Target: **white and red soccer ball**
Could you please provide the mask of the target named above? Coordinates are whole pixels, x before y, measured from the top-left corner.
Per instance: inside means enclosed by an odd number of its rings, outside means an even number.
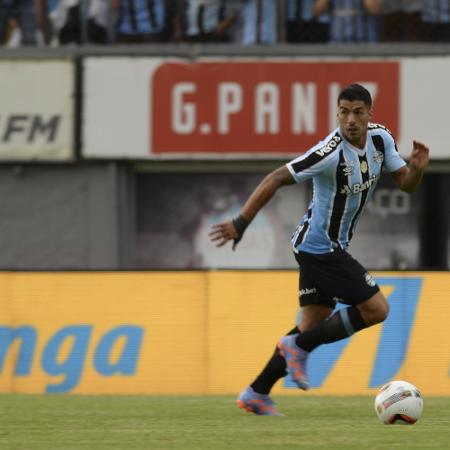
[[[375,399],[375,410],[380,421],[386,424],[414,424],[421,417],[423,409],[423,399],[418,389],[412,384],[405,381],[397,380],[388,383],[381,387]]]

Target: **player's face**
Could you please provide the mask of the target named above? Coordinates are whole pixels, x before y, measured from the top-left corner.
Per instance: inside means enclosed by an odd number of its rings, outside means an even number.
[[[353,145],[360,148],[364,148],[366,140],[368,124],[372,116],[370,107],[361,100],[350,101],[343,99],[339,101],[337,116],[340,128],[346,139]]]

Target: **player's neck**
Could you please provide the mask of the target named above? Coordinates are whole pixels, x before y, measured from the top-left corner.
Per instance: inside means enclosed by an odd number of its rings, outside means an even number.
[[[345,138],[352,146],[357,148],[361,150],[364,150],[366,146],[367,138],[367,134],[366,134],[359,139],[351,139],[347,136],[344,135]]]
[[[362,150],[364,150],[365,149],[367,140],[365,136],[364,138],[356,143],[353,143],[351,144],[358,148]]]

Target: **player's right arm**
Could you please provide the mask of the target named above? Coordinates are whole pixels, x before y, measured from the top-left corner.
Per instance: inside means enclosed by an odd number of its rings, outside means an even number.
[[[268,174],[255,189],[243,206],[238,217],[232,220],[227,221],[213,226],[209,235],[211,240],[218,247],[225,245],[229,240],[234,240],[232,249],[235,250],[237,244],[240,240],[246,228],[251,222],[257,214],[282,186],[294,184],[295,180],[286,166],[282,166]]]
[[[296,183],[287,167],[288,166],[282,166],[267,175],[256,188],[244,205],[240,212],[243,217],[250,223],[259,211],[273,196],[277,190],[283,186]]]
[[[251,194],[241,210],[239,216],[229,221],[214,225],[209,235],[211,240],[219,247],[225,245],[228,241],[233,240],[233,251],[242,237],[247,227],[259,211],[273,196],[279,188],[283,186],[301,182],[311,178],[327,170],[328,166],[332,166],[339,154],[338,150],[342,139],[337,129],[328,135],[326,139],[320,142],[305,153],[301,155],[289,162],[284,166],[280,167],[267,175]]]

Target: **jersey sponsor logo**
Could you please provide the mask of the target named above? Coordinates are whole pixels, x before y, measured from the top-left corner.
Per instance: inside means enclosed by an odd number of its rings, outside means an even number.
[[[356,183],[350,186],[349,185],[345,185],[341,188],[340,193],[341,194],[347,195],[358,194],[368,189],[378,181],[379,175],[378,175],[373,174],[367,181],[363,183]]]
[[[339,164],[342,168],[343,167],[342,171],[345,176],[352,176],[354,172],[354,165],[353,161],[345,161]]]
[[[373,155],[373,161],[379,165],[381,166],[384,160],[384,156],[382,152],[377,150],[376,149]]]
[[[337,132],[326,144],[317,150],[312,151],[313,149],[306,156],[299,160],[290,164],[295,173],[298,173],[318,163],[330,153],[337,149],[339,144],[342,140],[341,136]]]
[[[313,294],[317,293],[317,289],[315,287],[313,288],[305,288],[300,290],[299,293],[300,296],[306,295]]]
[[[327,144],[327,145],[315,151],[316,154],[321,157],[333,151],[342,140],[342,139],[337,133]]]
[[[369,123],[368,125],[368,129],[382,129],[386,131],[387,132],[392,135],[392,133],[388,128],[383,125],[374,123]]]

